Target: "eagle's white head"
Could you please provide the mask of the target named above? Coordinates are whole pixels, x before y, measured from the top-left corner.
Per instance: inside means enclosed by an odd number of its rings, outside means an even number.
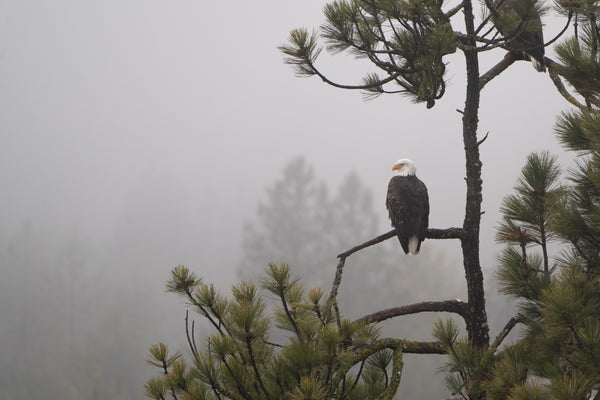
[[[392,170],[395,176],[414,176],[416,173],[416,167],[414,162],[408,159],[399,159],[396,163],[392,168]]]

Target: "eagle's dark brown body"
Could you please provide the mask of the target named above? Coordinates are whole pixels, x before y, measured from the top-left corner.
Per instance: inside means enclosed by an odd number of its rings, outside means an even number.
[[[525,24],[518,16],[516,11],[517,3],[524,0],[495,0],[495,5],[500,17],[503,22],[497,21],[495,25],[500,32],[507,40],[506,47],[520,59],[525,60],[530,60],[537,71],[542,72],[546,71],[545,62],[545,55],[542,25],[539,15],[536,14],[532,19]],[[518,6],[522,8],[523,4]]]
[[[392,225],[396,230],[398,238],[405,253],[418,254],[421,243],[425,238],[428,226],[429,210],[429,204],[427,188],[415,175],[410,175],[406,176],[395,176],[389,181],[386,203]]]

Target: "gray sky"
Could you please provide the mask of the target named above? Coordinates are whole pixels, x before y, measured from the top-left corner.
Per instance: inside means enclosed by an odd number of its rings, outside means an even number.
[[[291,27],[317,27],[322,20],[321,1],[210,2],[118,1],[91,2],[59,1],[54,2],[5,2],[1,3],[0,48],[0,117],[2,124],[0,155],[0,182],[6,189],[2,219],[8,233],[25,220],[66,230],[77,229],[92,232],[92,236],[107,237],[143,180],[161,194],[177,214],[185,204],[189,228],[198,233],[212,233],[206,241],[209,249],[225,250],[237,247],[240,221],[249,219],[264,188],[292,156],[303,154],[326,177],[335,183],[353,168],[373,187],[382,206],[391,163],[402,156],[417,162],[419,176],[428,184],[432,199],[432,226],[459,225],[462,215],[464,162],[458,108],[462,108],[464,87],[461,55],[450,57],[450,84],[447,95],[431,111],[398,95],[365,102],[359,93],[326,87],[319,79],[297,79],[275,47],[284,42]],[[552,132],[553,116],[567,106],[550,83],[547,74],[535,73],[529,64],[521,61],[487,87],[482,97],[480,133],[491,132],[482,150],[486,208],[491,216],[503,194],[512,187],[527,152],[543,148],[557,149]],[[352,83],[359,81],[361,70],[344,57],[331,61],[324,56],[323,69],[340,81]],[[482,71],[504,55],[499,49],[482,66]],[[486,216],[484,225],[495,223]]]
[[[234,278],[233,268],[238,260],[242,222],[252,220],[265,186],[277,178],[283,165],[294,156],[304,155],[320,175],[335,185],[352,169],[375,191],[375,202],[381,205],[381,229],[388,229],[384,197],[392,165],[398,158],[409,157],[417,163],[419,177],[428,185],[431,201],[430,226],[438,228],[461,225],[464,207],[464,158],[459,110],[463,107],[465,89],[461,54],[448,57],[450,82],[446,95],[431,111],[400,96],[384,97],[365,103],[360,93],[326,87],[318,78],[298,79],[275,47],[286,41],[290,28],[317,27],[322,21],[322,0],[217,1],[59,1],[0,1],[0,185],[3,189],[0,211],[0,240],[6,240],[26,222],[47,236],[73,235],[90,244],[99,260],[112,260],[105,250],[119,244],[124,262],[118,265],[121,273],[150,275],[143,283],[163,301],[163,285],[171,267],[182,262],[210,281],[224,287]],[[519,62],[487,86],[481,96],[480,133],[491,132],[481,149],[484,172],[483,263],[490,264],[499,248],[492,247],[500,200],[512,189],[528,152],[546,149],[561,152],[552,132],[555,116],[569,105],[557,94],[547,74],[537,73],[529,63]],[[322,70],[343,83],[357,83],[366,69],[346,57],[322,57]],[[503,57],[504,50],[495,50],[482,61],[482,73]],[[117,266],[106,265],[101,272],[108,283]],[[554,22],[545,29],[547,40],[561,29]],[[448,247],[449,254],[458,255],[457,244],[439,244]],[[138,254],[152,254],[152,263]],[[437,243],[425,242],[424,249]]]

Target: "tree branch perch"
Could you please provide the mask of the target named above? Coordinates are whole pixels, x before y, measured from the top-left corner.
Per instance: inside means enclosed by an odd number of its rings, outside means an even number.
[[[445,229],[437,229],[431,228],[427,230],[426,238],[433,239],[461,239],[463,232],[462,228],[452,227]],[[354,247],[344,252],[337,255],[337,258],[346,258],[352,254],[366,248],[382,242],[397,235],[395,230],[392,230],[384,234],[378,236],[360,245]]]
[[[465,319],[467,315],[467,303],[459,300],[447,300],[445,301],[433,301],[417,303],[409,305],[391,308],[376,312],[362,317],[353,322],[358,323],[364,322],[369,323],[379,322],[399,316],[427,312],[446,312],[459,314]]]

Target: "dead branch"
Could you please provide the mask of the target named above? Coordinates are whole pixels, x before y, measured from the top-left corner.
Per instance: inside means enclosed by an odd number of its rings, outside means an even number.
[[[479,90],[482,90],[485,85],[505,70],[517,60],[517,55],[511,52],[508,52],[501,61],[480,77],[479,82]]]
[[[512,317],[505,326],[494,341],[491,347],[494,351],[501,345],[504,340],[515,326],[519,323],[522,322],[522,318],[519,314],[518,316]]]
[[[361,322],[372,323],[379,322],[399,316],[427,312],[446,312],[459,314],[465,319],[467,315],[467,303],[459,300],[448,300],[444,301],[433,301],[417,303],[409,305],[391,308],[373,313],[362,317],[355,321],[357,323]]]
[[[337,255],[337,258],[343,259],[346,258],[352,254],[366,248],[382,242],[397,235],[395,230],[392,230],[384,234],[378,236],[360,245],[354,247],[344,252]],[[426,238],[433,239],[461,239],[463,232],[462,228],[452,227],[445,229],[436,229],[432,228],[427,230]]]
[[[402,351],[402,353],[423,354],[447,354],[447,353],[443,346],[438,342],[421,342],[404,339],[388,338],[382,338],[359,349],[359,357],[363,358],[382,350],[385,348],[394,349],[394,350],[398,349]]]

